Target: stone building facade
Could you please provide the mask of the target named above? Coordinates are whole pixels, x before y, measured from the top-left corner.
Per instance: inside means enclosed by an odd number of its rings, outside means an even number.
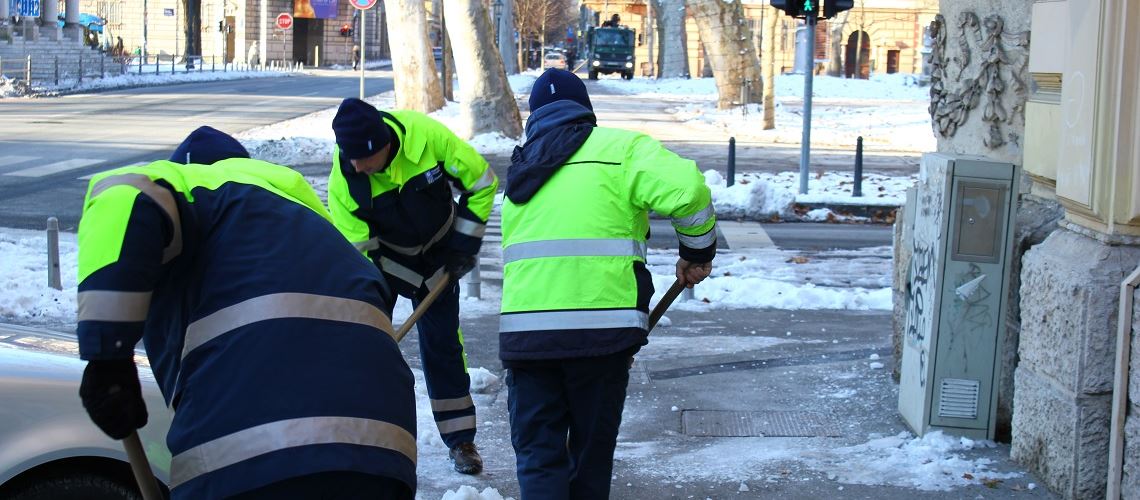
[[[1103,498],[1140,498],[1140,360],[1136,346],[1138,313],[1133,296],[1140,263],[1140,52],[1140,5],[1134,0],[965,0],[943,3],[932,27],[932,124],[940,152],[983,156],[1021,165],[1024,171],[1010,279],[1012,283],[999,392],[1001,425],[1007,427],[1012,457],[1032,469],[1051,490],[1068,499]],[[903,251],[897,266],[912,266]],[[1131,288],[1121,285],[1129,277],[1135,278]]]
[[[352,36],[341,36],[341,28],[346,24],[358,31],[359,23],[355,9],[346,1],[337,1],[337,17],[332,19],[310,19],[294,18],[293,28],[286,30],[277,29],[275,19],[282,13],[294,14],[294,0],[201,0],[201,55],[206,64],[248,60],[250,46],[258,42],[262,61],[303,63],[307,66],[351,63],[351,48],[360,39],[355,31]],[[147,54],[152,60],[156,55],[164,61],[173,56],[180,61],[186,52],[184,2],[176,0],[80,0],[82,11],[97,14],[107,19],[104,37],[113,45],[120,36],[127,52],[143,48],[145,25]],[[388,50],[383,25],[383,2],[378,2],[376,6],[365,13],[368,58],[388,58]],[[266,28],[264,39],[261,33],[263,24]],[[261,15],[263,2],[265,9],[264,20]]]
[[[923,64],[924,30],[938,13],[938,0],[855,0],[855,8],[817,26],[816,72],[824,72],[832,58],[837,55],[840,74],[851,77],[858,75],[865,77],[872,73],[922,73]],[[776,43],[776,68],[780,74],[796,70],[796,47],[803,39],[804,23],[768,8],[769,0],[742,0],[745,16],[749,20],[758,54],[763,36],[764,17],[774,14],[778,15]],[[640,66],[640,75],[657,74],[649,57],[650,49],[643,34],[654,25],[647,17],[651,12],[646,0],[586,0],[582,3],[604,20],[617,13],[624,24],[635,29],[639,36],[635,56]],[[705,60],[697,27],[691,16],[686,16],[686,44],[690,74],[695,77],[703,76]]]

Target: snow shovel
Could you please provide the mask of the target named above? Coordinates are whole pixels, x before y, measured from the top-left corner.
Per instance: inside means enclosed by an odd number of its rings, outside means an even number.
[[[134,476],[139,486],[143,500],[162,500],[164,497],[152,472],[139,438],[137,430],[122,440]]]
[[[450,273],[444,272],[438,284],[431,289],[429,293],[425,298],[406,320],[396,332],[395,336],[395,340],[398,344],[404,338],[411,328],[426,311],[436,299],[451,283],[451,277]]]
[[[651,331],[655,326],[668,308],[672,304],[679,294],[683,291],[685,287],[680,280],[676,280],[672,286],[668,289],[658,304],[654,308],[649,315],[647,331]]]

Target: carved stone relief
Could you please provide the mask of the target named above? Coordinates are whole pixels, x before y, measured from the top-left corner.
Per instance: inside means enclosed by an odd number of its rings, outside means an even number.
[[[1019,145],[1020,137],[1014,133],[1002,136],[1002,124],[1012,124],[1017,120],[1023,120],[1024,104],[1029,91],[1024,79],[1028,69],[1029,32],[1013,33],[1006,32],[1003,19],[997,15],[990,15],[981,22],[975,12],[967,11],[959,14],[956,25],[957,54],[947,59],[947,20],[939,13],[928,29],[933,41],[931,57],[931,101],[929,109],[935,133],[944,138],[952,137],[969,118],[970,112],[982,104],[982,120],[990,126],[982,142],[992,150],[1010,142]],[[1015,103],[1008,111],[1003,100],[1008,95],[1006,90],[1012,90]],[[978,53],[977,69],[972,68],[976,49]],[[1017,52],[1017,56],[1009,56],[1009,51]]]

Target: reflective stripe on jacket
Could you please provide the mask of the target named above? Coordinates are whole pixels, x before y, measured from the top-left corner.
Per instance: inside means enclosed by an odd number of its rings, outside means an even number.
[[[649,210],[671,217],[682,246],[682,255],[701,263],[712,259],[715,252],[715,221],[709,190],[694,163],[676,155],[648,136],[624,130],[596,127],[583,144],[526,203],[518,204],[505,197],[502,210],[504,277],[499,356],[504,360],[556,359],[605,355],[645,344],[648,307],[653,291],[652,280],[645,266]]]
[[[91,180],[79,229],[79,343],[83,359],[120,359],[132,356],[135,343],[144,338],[152,371],[175,415],[167,438],[174,498],[221,498],[287,478],[329,470],[353,470],[396,478],[415,488],[416,433],[413,377],[391,336],[393,328],[385,311],[392,298],[379,272],[335,230],[315,193],[300,174],[287,168],[251,159],[227,159],[211,165],[182,165],[164,161],[101,173]]]
[[[473,255],[478,252],[498,185],[498,179],[483,158],[468,144],[440,123],[421,113],[410,111],[382,112],[384,122],[394,131],[399,146],[391,163],[384,171],[369,175],[357,174],[338,148],[334,148],[333,165],[329,180],[328,207],[334,223],[344,236],[378,265],[385,273],[394,289],[403,295],[410,296],[438,273],[443,263],[441,252],[445,249]],[[459,202],[454,201],[452,187],[460,193]]]

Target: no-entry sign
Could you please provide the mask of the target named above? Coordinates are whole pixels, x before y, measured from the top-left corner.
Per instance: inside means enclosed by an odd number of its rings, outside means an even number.
[[[289,30],[293,25],[293,16],[287,13],[282,13],[277,16],[276,20],[276,24],[277,28],[284,30]]]

